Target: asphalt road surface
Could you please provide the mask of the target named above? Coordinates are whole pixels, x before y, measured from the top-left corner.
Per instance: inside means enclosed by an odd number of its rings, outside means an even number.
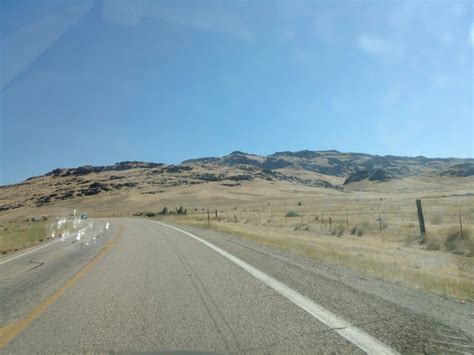
[[[215,232],[167,225],[140,219],[110,219],[111,229],[104,229],[105,220],[94,221],[94,225],[81,240],[51,241],[38,247],[0,258],[0,353],[112,351],[136,352],[196,351],[225,353],[396,353],[473,353],[474,316],[472,303],[458,306],[453,302],[428,298],[418,302],[418,293],[362,278],[349,276],[308,260]]]

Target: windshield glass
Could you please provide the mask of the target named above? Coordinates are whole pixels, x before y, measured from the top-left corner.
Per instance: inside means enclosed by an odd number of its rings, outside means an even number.
[[[450,1],[188,0],[0,0],[0,351],[8,353],[189,351],[227,353],[474,353],[474,168],[473,77],[474,22],[472,1]]]

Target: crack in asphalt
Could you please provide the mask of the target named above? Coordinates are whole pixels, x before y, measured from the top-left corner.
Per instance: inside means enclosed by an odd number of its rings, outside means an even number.
[[[35,260],[31,259],[27,262],[30,264],[35,264],[37,265],[32,268],[27,270],[26,272],[29,272],[38,268],[46,264],[43,262],[33,261]]]

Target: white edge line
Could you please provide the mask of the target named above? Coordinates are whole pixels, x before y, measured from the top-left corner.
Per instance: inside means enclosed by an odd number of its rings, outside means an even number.
[[[36,248],[23,253],[10,258],[2,261],[0,261],[0,265],[4,264],[17,259],[35,252],[39,250],[55,244],[61,241],[62,240],[58,239],[56,240],[51,242]]]
[[[22,257],[33,253],[47,247],[55,244],[59,242],[64,241],[65,240],[60,238],[62,237],[57,237],[58,239],[54,241],[52,241],[43,245],[27,251],[23,253],[10,258],[2,261],[0,261],[0,265],[2,265],[12,261],[18,259]],[[83,228],[86,229],[87,229],[87,227]]]
[[[193,234],[179,228],[156,221],[151,221],[153,222],[180,232],[200,242],[237,265],[268,286],[310,314],[315,318],[367,353],[370,354],[399,354],[397,352],[364,331],[354,326],[350,323],[306,297],[277,280],[211,243]]]

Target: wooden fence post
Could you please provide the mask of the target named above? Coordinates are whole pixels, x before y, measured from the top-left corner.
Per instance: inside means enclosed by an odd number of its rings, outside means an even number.
[[[331,217],[329,217],[329,221],[330,229],[332,229],[332,221]]]
[[[422,207],[420,199],[416,199],[416,204],[418,217],[419,223],[420,233],[421,243],[424,243],[425,239],[426,232],[424,219]]]
[[[462,241],[464,239],[462,225],[461,213],[459,213],[459,221],[460,227],[461,237]]]
[[[215,217],[217,220],[218,216],[218,211],[219,210],[215,209]]]
[[[349,224],[348,213],[346,213],[346,229],[349,230]]]
[[[207,208],[207,216],[208,226],[210,226],[210,219],[209,208]]]

